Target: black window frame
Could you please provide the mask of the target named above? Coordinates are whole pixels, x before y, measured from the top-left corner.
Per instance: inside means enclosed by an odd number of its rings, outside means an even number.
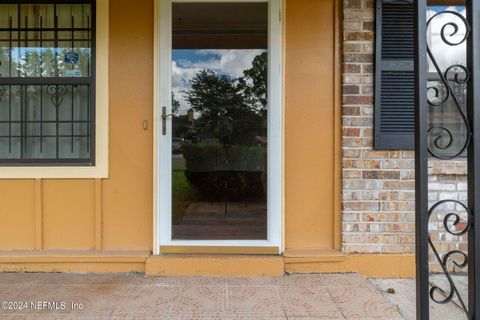
[[[43,4],[50,4],[54,5],[61,4],[89,4],[91,7],[91,29],[90,27],[91,53],[90,70],[89,77],[81,77],[77,78],[73,77],[0,77],[0,86],[64,86],[68,86],[85,85],[89,87],[89,94],[90,98],[89,105],[89,113],[90,117],[89,128],[89,158],[58,158],[58,151],[56,158],[52,158],[34,159],[30,158],[4,159],[0,158],[0,166],[7,167],[30,167],[34,166],[45,167],[56,167],[60,166],[65,167],[91,167],[95,166],[96,156],[96,61],[96,34],[97,30],[96,25],[97,14],[96,7],[96,0],[4,0],[0,0],[0,5],[10,4],[14,5]],[[69,31],[73,28],[55,28],[55,35],[59,31]],[[9,27],[7,30],[0,29],[0,31],[10,31]],[[19,27],[17,30],[24,30]],[[23,143],[20,147],[23,148]]]

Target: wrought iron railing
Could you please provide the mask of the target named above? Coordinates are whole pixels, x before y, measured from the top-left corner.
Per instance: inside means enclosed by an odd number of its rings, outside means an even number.
[[[445,7],[434,14],[426,21],[427,4],[425,0],[418,0],[416,4],[416,114],[416,223],[417,287],[417,319],[429,319],[429,302],[441,304],[451,303],[455,299],[463,310],[467,319],[480,319],[477,309],[480,305],[479,289],[480,285],[480,272],[477,260],[480,255],[480,238],[478,230],[480,223],[475,205],[477,198],[480,202],[480,175],[475,172],[480,163],[480,113],[479,106],[480,86],[475,81],[475,75],[479,75],[480,43],[477,32],[480,32],[479,17],[480,4],[478,0],[466,0],[466,15]],[[428,159],[433,157],[442,161],[453,161],[466,154],[468,163],[468,199],[465,203],[456,199],[443,199],[430,204],[428,198]],[[444,253],[438,249],[429,229],[430,217],[442,215],[441,224],[444,230],[451,238],[461,240],[468,236],[468,251],[453,249]],[[441,44],[453,50],[462,50],[466,55],[466,62],[439,63],[438,54],[427,40],[426,34],[430,32],[433,25],[441,20],[439,37]],[[447,286],[429,285],[429,251],[429,246],[447,281]],[[436,112],[436,119],[448,105],[450,117],[453,110],[464,129],[462,134],[442,122],[428,121],[434,118],[430,115]],[[462,296],[451,272],[451,267],[463,271],[468,271],[468,301]],[[434,86],[427,86],[427,71],[429,62],[439,80]]]
[[[448,126],[430,122],[428,152],[432,157],[442,160],[453,160],[464,154],[470,144],[472,137],[472,129],[459,93],[454,87],[465,85],[471,80],[471,73],[466,65],[457,63],[442,67],[438,62],[434,48],[427,44],[427,54],[440,80],[441,91],[438,86],[427,87],[427,91],[434,91],[433,95],[427,96],[430,112],[434,113],[436,108],[445,109],[449,105],[453,105],[457,115],[465,129],[466,134],[462,136],[454,133]],[[441,255],[436,247],[435,243],[429,233],[428,239],[430,247],[434,254],[436,259],[448,281],[449,288],[445,288],[435,285],[430,288],[430,299],[439,304],[445,304],[451,302],[456,297],[465,313],[468,314],[468,308],[449,270],[450,262],[459,269],[465,269],[468,265],[468,254],[459,250],[451,250]],[[429,32],[436,20],[442,17],[454,17],[443,22],[441,26],[440,37],[442,43],[456,50],[462,50],[461,45],[466,43],[471,31],[471,26],[464,16],[460,12],[449,10],[444,10],[433,15],[427,22],[427,32]],[[455,238],[459,239],[467,234],[472,225],[473,217],[468,207],[462,202],[452,199],[437,201],[428,211],[429,220],[441,207],[446,207],[447,212],[443,218],[443,226],[446,232]],[[459,225],[465,218],[466,222],[463,228]],[[464,30],[458,39],[453,38],[459,34],[460,30]],[[460,211],[464,212],[463,216]]]

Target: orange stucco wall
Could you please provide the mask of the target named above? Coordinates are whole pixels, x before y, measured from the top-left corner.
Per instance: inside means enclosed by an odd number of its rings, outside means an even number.
[[[153,65],[154,11],[153,1],[136,1],[134,5],[130,0],[112,0],[110,7],[110,134],[110,179],[104,182],[103,188],[104,244],[106,248],[152,248],[152,221],[153,201],[152,197],[153,169],[153,79],[154,69]],[[144,119],[151,124],[147,132],[143,128]]]
[[[335,167],[335,81],[334,77],[335,67],[335,0],[316,1],[302,0],[287,0],[286,5],[286,18],[285,97],[285,198],[285,240],[286,249],[304,249],[333,248],[335,231],[334,187]]]
[[[46,249],[152,249],[152,165],[153,153],[152,125],[148,131],[143,130],[143,121],[147,120],[151,125],[153,115],[152,102],[153,98],[153,1],[137,1],[134,6],[129,0],[111,0],[110,11],[110,93],[109,118],[110,178],[102,181],[96,185],[102,190],[96,190],[95,180],[0,180],[0,249],[19,249],[23,250]],[[96,225],[97,215],[101,217],[100,222]]]
[[[32,250],[37,249],[152,249],[153,127],[153,89],[154,61],[153,57],[154,21],[154,1],[110,0],[110,18],[109,167],[109,179],[57,180],[0,180],[0,249]],[[286,5],[285,42],[285,195],[285,243],[287,248],[332,248],[334,244],[334,216],[335,106],[334,81],[335,63],[334,0],[313,1],[307,0],[287,0]],[[144,119],[149,122],[148,131],[143,128]]]

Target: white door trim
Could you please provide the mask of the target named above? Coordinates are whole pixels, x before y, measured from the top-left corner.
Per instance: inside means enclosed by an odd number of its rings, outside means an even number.
[[[279,247],[279,254],[283,249],[282,243],[283,233],[283,143],[284,139],[283,110],[283,53],[282,0],[157,0],[156,11],[156,73],[154,135],[154,225],[153,235],[154,239],[154,254],[160,254],[160,246],[206,246],[247,247]],[[171,228],[172,224],[171,209],[172,190],[171,185],[172,174],[171,145],[171,119],[167,119],[167,135],[162,135],[160,114],[163,106],[167,107],[167,114],[171,114],[171,72],[172,50],[172,2],[269,2],[269,45],[268,52],[269,56],[268,111],[268,167],[267,210],[268,240],[171,240]]]

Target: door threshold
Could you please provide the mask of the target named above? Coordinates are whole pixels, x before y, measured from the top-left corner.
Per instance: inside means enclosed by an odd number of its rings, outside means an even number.
[[[246,246],[242,247],[214,246],[160,246],[160,252],[163,254],[219,254],[223,255],[227,254],[240,255],[280,255],[280,248],[275,246],[269,247],[262,247]]]

